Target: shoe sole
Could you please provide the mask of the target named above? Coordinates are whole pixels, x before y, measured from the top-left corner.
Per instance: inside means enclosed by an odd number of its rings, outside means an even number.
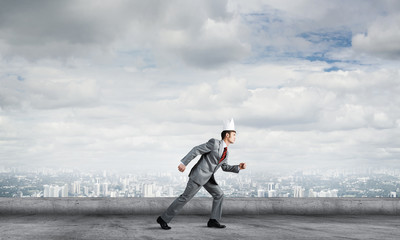
[[[226,226],[220,227],[215,226],[211,226],[207,225],[207,227],[212,228],[226,228]]]

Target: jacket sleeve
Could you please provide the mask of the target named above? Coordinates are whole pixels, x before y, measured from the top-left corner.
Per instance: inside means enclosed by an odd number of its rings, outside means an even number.
[[[223,163],[221,166],[222,170],[228,172],[230,172],[239,173],[240,169],[239,170],[239,165],[228,165],[227,163]]]
[[[204,154],[212,151],[214,147],[215,143],[215,139],[210,139],[208,142],[197,146],[192,149],[181,161],[185,166],[189,164],[191,160],[193,160],[196,156]]]

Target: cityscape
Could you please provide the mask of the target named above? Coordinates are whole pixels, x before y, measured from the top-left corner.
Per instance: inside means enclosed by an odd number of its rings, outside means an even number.
[[[82,171],[74,169],[56,169],[42,168],[25,170],[16,168],[0,168],[0,197],[33,197],[37,198],[48,197],[159,197],[175,197],[181,194],[185,188],[188,178],[186,173],[159,173],[149,172],[136,174],[132,173],[122,173],[104,170],[100,171]],[[317,169],[296,171],[291,173],[269,173],[245,171],[237,174],[217,172],[215,177],[226,197],[248,197],[252,198],[285,197],[388,197],[397,198],[400,194],[400,169],[378,169],[370,168],[363,170],[323,170]],[[195,197],[206,197],[210,196],[203,187]]]

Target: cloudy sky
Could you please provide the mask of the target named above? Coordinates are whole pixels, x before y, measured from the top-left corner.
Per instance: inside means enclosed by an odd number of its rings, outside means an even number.
[[[205,142],[212,137],[219,138],[223,120],[233,117],[238,131],[237,142],[230,147],[230,164],[246,162],[249,169],[260,170],[324,167],[353,167],[370,166],[400,167],[400,6],[398,0],[346,0],[328,1],[312,0],[284,1],[280,0],[258,1],[121,1],[0,1],[0,166],[67,167],[84,168],[174,171],[182,157],[194,146]]]

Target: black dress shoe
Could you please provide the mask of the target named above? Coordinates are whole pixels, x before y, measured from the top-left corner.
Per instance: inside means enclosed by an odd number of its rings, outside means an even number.
[[[216,219],[210,219],[207,224],[208,227],[221,228],[226,228],[226,227],[225,225],[221,225]]]
[[[170,228],[166,222],[161,218],[161,217],[160,215],[157,219],[157,223],[159,223],[162,229],[167,230],[171,229],[171,226]]]

